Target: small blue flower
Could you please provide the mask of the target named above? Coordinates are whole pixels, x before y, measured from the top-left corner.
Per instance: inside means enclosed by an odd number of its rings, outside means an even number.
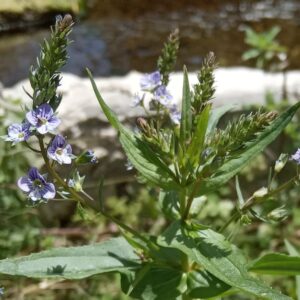
[[[94,151],[90,149],[86,151],[86,155],[88,159],[89,157],[90,163],[97,163],[98,161],[96,156],[95,155]]]
[[[44,200],[53,199],[55,196],[56,192],[54,184],[46,182],[45,178],[38,172],[37,168],[32,167],[29,171],[27,176],[20,177],[17,183],[19,188],[27,194],[29,198],[33,201]]]
[[[154,100],[158,101],[158,102],[164,106],[169,106],[173,98],[172,96],[166,88],[166,86],[162,85],[160,85],[154,92],[153,97],[154,95]]]
[[[292,160],[296,161],[298,165],[299,163],[300,165],[300,148],[298,148],[298,149],[295,154],[294,154],[291,156]]]
[[[171,105],[173,106],[169,107],[169,111],[170,117],[173,123],[177,125],[180,124],[181,116],[181,112],[178,110],[176,105]]]
[[[98,162],[97,158],[93,150],[89,149],[90,150],[86,150],[79,155],[76,160],[76,163],[79,164],[93,163],[94,164]]]
[[[4,294],[4,288],[2,287],[0,287],[0,296],[1,298]]]
[[[47,153],[49,158],[56,161],[60,164],[71,164],[73,156],[72,152],[72,148],[71,145],[67,144],[65,139],[62,135],[58,134],[54,138],[51,143],[51,144],[48,148]]]
[[[26,115],[26,117],[29,123],[33,125],[40,134],[45,134],[52,131],[60,124],[60,120],[55,116],[53,110],[49,104],[43,104],[31,111],[29,111]]]
[[[141,95],[138,93],[136,93],[133,98],[132,105],[130,106],[135,107],[136,107],[141,104],[144,100],[145,96],[145,92],[143,95]]]
[[[5,136],[5,141],[9,141],[13,142],[13,145],[19,142],[27,141],[30,136],[30,125],[27,121],[24,122],[20,124],[16,123],[9,126],[8,129],[8,134],[9,135]]]
[[[161,85],[161,75],[159,71],[155,71],[155,72],[148,74],[143,74],[145,75],[141,78],[140,83],[141,90],[146,91],[152,91],[160,85]]]

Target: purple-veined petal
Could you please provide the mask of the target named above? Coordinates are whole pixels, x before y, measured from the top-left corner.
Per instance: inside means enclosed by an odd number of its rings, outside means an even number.
[[[19,178],[17,184],[20,189],[25,192],[30,192],[30,191],[32,188],[32,181],[26,176],[22,176],[24,177]]]
[[[48,200],[49,199],[53,199],[55,196],[56,192],[54,184],[50,183],[47,183],[44,187],[42,197],[43,198]]]
[[[38,123],[38,119],[34,111],[30,111],[26,114],[26,118],[29,123],[34,126],[36,126]]]
[[[45,118],[45,119],[49,120],[53,114],[54,113],[52,107],[48,104],[43,104],[39,106],[36,111],[37,116],[41,118]]]
[[[55,129],[57,127],[58,127],[61,122],[61,120],[57,117],[53,115],[49,120],[48,118],[48,124],[47,124],[49,132],[50,131],[51,131]]]

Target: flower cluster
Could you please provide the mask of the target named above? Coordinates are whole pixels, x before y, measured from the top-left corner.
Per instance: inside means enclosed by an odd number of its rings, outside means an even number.
[[[55,134],[55,131],[61,122],[59,118],[55,114],[50,104],[44,103],[26,113],[26,119],[20,124],[15,123],[8,127],[8,134],[3,138],[7,141],[10,141],[14,145],[20,142],[27,141],[32,136],[36,136],[44,146],[44,136],[47,134],[53,135],[46,149],[37,150],[46,156],[46,160],[50,160],[54,163],[56,162],[61,165],[63,164],[72,165],[72,159],[77,158],[73,155],[71,145],[67,143],[66,139],[61,134]],[[56,193],[56,189],[53,183],[47,181],[45,176],[41,175],[37,169],[33,167],[29,171],[27,175],[20,178],[17,183],[19,188],[34,202],[39,201],[46,201],[55,197]],[[93,151],[92,150],[88,150],[79,156],[79,160],[75,163],[80,163],[84,160],[85,163],[95,163],[97,160]]]
[[[140,86],[142,93],[137,93],[134,97],[132,105],[135,107],[139,105],[144,106],[144,100],[147,94],[151,94],[151,99],[155,104],[160,105],[165,108],[168,112],[170,117],[174,124],[179,124],[181,115],[177,108],[177,106],[174,102],[172,96],[165,85],[162,82],[162,77],[159,71],[154,72],[149,74],[144,74],[140,81]]]

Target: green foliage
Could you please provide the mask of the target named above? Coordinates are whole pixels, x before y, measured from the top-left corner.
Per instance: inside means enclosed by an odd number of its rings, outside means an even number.
[[[59,106],[62,96],[56,94],[57,87],[59,86],[61,78],[60,75],[60,69],[65,65],[68,58],[67,53],[67,47],[69,44],[68,35],[70,34],[73,23],[71,15],[66,15],[64,18],[58,17],[55,25],[51,32],[51,36],[48,42],[46,39],[41,47],[41,52],[39,57],[37,60],[37,66],[30,69],[29,78],[33,93],[31,97],[33,101],[33,107],[36,107],[44,103],[49,103],[54,110]]]
[[[288,50],[280,44],[276,39],[276,38],[280,31],[280,27],[274,26],[268,31],[260,33],[255,32],[254,30],[248,27],[245,30],[246,35],[245,39],[245,43],[251,47],[250,49],[243,54],[242,59],[245,60],[256,59],[256,67],[263,68],[267,67],[274,58],[281,60],[280,57],[281,54],[285,54]]]
[[[285,245],[289,253],[289,255],[294,256],[300,257],[300,255],[299,253],[291,243],[287,240],[285,240]],[[300,275],[297,275],[296,278],[296,287],[297,299],[299,300],[300,298]]]
[[[78,247],[58,248],[42,252],[19,258],[2,260],[0,263],[0,273],[15,276],[25,276],[33,278],[50,278],[73,279],[82,279],[97,274],[115,271],[120,272],[136,268],[140,261],[133,248],[123,238],[119,238],[111,239],[103,243],[86,246]]]
[[[172,224],[164,234],[159,238],[159,244],[163,246],[175,248],[180,250],[186,254],[188,258],[200,265],[226,284],[262,298],[263,299],[291,299],[285,296],[263,284],[262,282],[250,276],[247,271],[246,266],[246,260],[241,251],[231,244],[221,235],[210,229],[196,231],[191,229],[186,226],[183,226],[178,222]]]
[[[178,50],[179,48],[179,31],[180,30],[176,29],[170,35],[167,42],[164,45],[161,55],[158,59],[157,66],[159,71],[162,76],[162,82],[166,87],[168,84],[169,80],[169,76],[172,70],[173,70],[176,63]]]
[[[216,189],[226,182],[240,171],[244,167],[248,164],[250,159],[252,159],[256,156],[279,135],[291,120],[294,115],[300,106],[300,102],[291,107],[278,117],[249,143],[242,153],[235,158],[230,159],[230,160],[222,165],[217,171],[216,176],[213,176],[211,179],[207,180],[202,188],[202,193],[208,192]]]
[[[29,168],[30,163],[35,157],[32,153],[26,152],[19,144],[12,148],[0,138],[0,229],[0,257],[1,259],[11,255],[15,255],[21,250],[27,247],[33,247],[39,243],[39,231],[40,223],[38,218],[32,209],[26,208],[26,204],[15,186],[16,179],[23,175],[23,171]],[[20,104],[20,100],[5,100],[5,103],[0,102],[0,136],[6,135],[5,128],[13,121],[17,122],[21,120],[21,114],[15,111]]]
[[[191,133],[192,129],[192,121],[191,100],[191,95],[188,76],[187,70],[184,66],[183,74],[184,73],[183,77],[183,81],[182,102],[182,108],[180,128],[180,143],[182,148],[184,149],[186,145],[185,144],[190,138]]]
[[[262,274],[281,275],[300,275],[300,257],[294,256],[289,256],[284,254],[276,253],[271,253],[265,255],[257,260],[250,268],[250,272],[251,271]]]
[[[217,156],[222,160],[226,159],[227,160],[233,156],[239,153],[246,148],[248,144],[256,138],[276,117],[276,113],[265,113],[258,111],[259,112],[251,113],[248,115],[242,115],[237,121],[229,123],[224,130],[219,129],[215,131],[214,135],[212,137],[211,143],[212,147],[217,146]]]
[[[299,258],[275,253],[267,255],[255,262],[249,262],[244,253],[229,241],[233,234],[226,238],[223,234],[230,224],[249,224],[250,214],[260,220],[267,221],[263,214],[255,214],[254,207],[262,207],[272,201],[272,209],[267,211],[269,217],[280,219],[284,210],[272,198],[298,179],[298,173],[288,181],[280,186],[273,187],[271,175],[267,187],[262,187],[246,199],[237,178],[236,186],[239,202],[231,215],[218,214],[225,218],[225,224],[214,223],[202,224],[202,220],[197,218],[211,202],[207,200],[212,190],[216,192],[277,138],[289,123],[300,106],[300,102],[295,104],[278,116],[272,112],[260,112],[240,117],[238,121],[226,123],[223,130],[217,128],[219,120],[231,107],[213,110],[211,101],[215,92],[213,71],[215,67],[214,57],[211,53],[204,61],[198,76],[198,83],[191,89],[186,68],[183,73],[182,112],[180,124],[171,124],[159,115],[149,121],[139,118],[140,133],[134,132],[122,125],[115,114],[104,101],[89,70],[88,74],[97,99],[107,119],[118,132],[120,142],[128,158],[144,180],[160,192],[158,204],[162,212],[161,218],[162,224],[154,231],[143,233],[143,228],[135,229],[126,224],[126,212],[124,206],[113,201],[107,205],[103,198],[104,181],[100,180],[100,193],[98,201],[86,193],[83,185],[76,189],[70,188],[49,162],[42,139],[38,136],[41,150],[46,166],[58,186],[77,202],[78,212],[84,220],[92,221],[92,214],[84,213],[84,207],[88,205],[111,222],[117,224],[121,229],[122,237],[115,238],[99,244],[77,247],[53,249],[28,256],[0,261],[0,273],[13,276],[25,276],[36,278],[78,279],[109,272],[121,273],[121,289],[130,297],[140,299],[180,299],[221,297],[228,293],[242,293],[263,299],[278,300],[291,299],[255,277],[250,272],[262,272],[276,274],[299,274]],[[68,42],[67,38],[72,26],[69,16],[57,21],[51,41],[55,40],[58,36],[62,38],[63,46],[45,43],[36,73],[40,77],[46,76],[48,81],[41,81],[41,86],[37,85],[38,80],[31,75],[31,80],[34,90],[33,98],[35,106],[48,102],[56,108],[61,98],[55,94],[60,78],[59,69],[65,61],[65,52]],[[164,85],[168,83],[170,71],[175,62],[178,45],[178,38],[171,37],[164,49],[158,63],[162,74]],[[61,62],[53,66],[51,62],[54,46],[59,49]],[[158,105],[157,114],[163,108]],[[161,233],[163,225],[165,230]],[[133,223],[137,220],[130,219]]]
[[[193,105],[192,103],[193,109],[195,114],[199,114],[208,101],[212,100],[215,92],[214,81],[215,81],[214,76],[214,71],[216,67],[215,61],[215,57],[213,52],[211,52],[204,58],[202,66],[198,75],[198,83],[194,86]]]

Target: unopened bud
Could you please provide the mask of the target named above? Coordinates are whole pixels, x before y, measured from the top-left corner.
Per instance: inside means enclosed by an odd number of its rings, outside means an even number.
[[[243,214],[241,217],[240,221],[243,225],[247,225],[251,224],[252,220],[251,219],[247,214]]]
[[[268,189],[265,187],[263,187],[261,188],[255,192],[253,193],[253,197],[256,198],[262,198],[268,194]]]
[[[73,24],[73,19],[71,15],[70,14],[66,14],[63,18],[60,15],[56,17],[56,24],[58,27],[60,31],[64,31],[65,29]]]
[[[266,115],[266,119],[270,122],[276,118],[278,114],[276,113],[278,112],[273,112],[275,111],[271,112],[268,112]]]
[[[284,206],[280,206],[282,207],[279,207],[270,212],[267,216],[270,220],[277,222],[279,222],[284,220],[288,217],[288,213],[287,209]]]
[[[275,164],[275,165],[274,169],[276,173],[278,173],[283,169],[287,162],[289,158],[289,155],[287,154],[282,153],[279,157]]]
[[[86,150],[79,155],[76,160],[75,159],[76,164],[85,164],[90,163],[94,164],[98,162],[97,158],[94,153],[94,151],[89,149],[90,150]]]
[[[137,120],[137,125],[143,133],[144,133],[148,136],[152,135],[151,134],[151,128],[147,121],[144,118],[140,117]]]
[[[83,190],[83,185],[85,177],[86,176],[80,176],[79,172],[77,171],[74,175],[72,179],[69,179],[68,184],[68,186],[78,192],[82,192]]]

